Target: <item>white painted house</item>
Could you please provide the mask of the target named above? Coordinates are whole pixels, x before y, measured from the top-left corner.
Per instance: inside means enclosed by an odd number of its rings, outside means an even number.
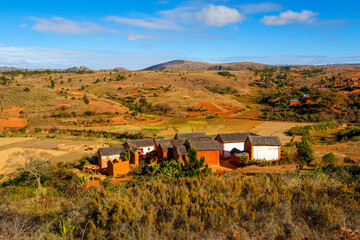
[[[230,151],[234,148],[236,148],[241,151],[245,151],[245,142],[248,137],[251,136],[255,135],[255,134],[248,132],[244,132],[240,133],[224,133],[218,134],[218,136],[214,139],[219,142],[220,148],[220,158],[225,159],[230,158]]]
[[[142,150],[144,156],[146,156],[146,154],[151,152],[151,151],[155,150],[155,143],[153,139],[139,139],[137,140],[128,140],[125,144],[125,149],[130,150],[134,148],[138,148],[141,150]]]
[[[275,161],[280,160],[281,156],[281,144],[280,140],[278,136],[249,136],[245,144],[246,151],[248,152],[251,160],[260,160]]]

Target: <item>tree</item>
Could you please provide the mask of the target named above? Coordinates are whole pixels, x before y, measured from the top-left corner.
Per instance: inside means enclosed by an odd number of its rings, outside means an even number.
[[[52,88],[54,88],[55,84],[55,81],[53,80],[50,81],[51,87]]]
[[[38,189],[42,189],[41,178],[45,173],[49,171],[49,160],[54,156],[46,152],[36,152],[35,150],[25,149],[21,152],[16,152],[10,155],[7,163],[9,168],[13,169],[15,168],[21,171],[26,172],[32,175],[36,178],[37,182]]]
[[[297,149],[297,153],[302,162],[307,164],[308,166],[309,164],[309,163],[315,159],[314,152],[315,151],[311,148],[311,144],[308,139],[308,138],[305,137],[301,142],[296,144]]]
[[[205,157],[201,156],[200,161],[197,157],[197,150],[194,148],[190,148],[187,155],[188,159],[188,161],[184,156],[183,160],[184,164],[182,165],[181,166],[181,175],[185,176],[186,177],[194,177],[203,174],[207,174],[211,173],[211,170],[206,163],[204,165]]]

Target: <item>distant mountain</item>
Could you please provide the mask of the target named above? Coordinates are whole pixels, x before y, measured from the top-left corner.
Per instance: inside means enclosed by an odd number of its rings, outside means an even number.
[[[60,71],[58,72],[65,71],[92,71],[92,70],[84,66],[79,66],[81,67],[75,67],[64,69],[45,69],[47,68],[33,69],[20,68],[12,67],[0,67],[0,73],[2,72],[19,71],[45,71],[49,70],[54,71]]]
[[[65,69],[65,71],[91,71],[91,69],[90,69],[85,66],[82,66],[78,67],[74,67]]]
[[[204,62],[200,62],[185,60],[176,60],[172,61],[156,65],[149,67],[143,70],[205,70],[213,65],[214,64]]]
[[[117,72],[124,71],[128,71],[128,69],[121,67],[116,67],[118,68],[108,69],[101,69],[98,71],[110,71]]]
[[[279,68],[286,67],[290,67],[293,69],[308,69],[321,68],[325,70],[360,70],[360,64],[342,64],[320,65],[274,65],[258,63],[250,62],[223,63],[219,63],[215,64],[211,63],[185,60],[176,60],[174,61],[166,62],[143,69],[146,70],[205,70],[210,70],[219,71],[223,70],[232,71],[238,71],[245,70],[250,68],[255,69],[259,69],[275,67]]]

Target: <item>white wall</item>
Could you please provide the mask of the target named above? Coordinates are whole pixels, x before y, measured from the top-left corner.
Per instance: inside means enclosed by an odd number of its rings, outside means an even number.
[[[256,160],[279,160],[279,147],[277,146],[254,146],[253,151],[253,159]]]
[[[236,148],[240,150],[240,151],[244,151],[245,143],[246,142],[241,142],[237,143],[225,143],[224,146],[224,158],[229,158],[230,156],[230,151],[234,148]]]
[[[144,147],[140,148],[143,152],[144,155],[146,155],[146,153],[150,152],[156,149],[155,148],[154,146],[147,146],[149,147]]]

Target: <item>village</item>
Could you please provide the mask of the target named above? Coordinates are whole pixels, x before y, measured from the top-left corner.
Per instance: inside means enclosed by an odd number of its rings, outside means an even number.
[[[281,144],[279,136],[261,136],[249,132],[229,133],[222,133],[215,135],[206,135],[205,132],[194,132],[190,133],[178,133],[172,138],[152,139],[152,138],[132,140],[128,140],[122,145],[98,149],[98,165],[89,165],[84,168],[94,171],[99,174],[107,174],[108,176],[119,177],[129,173],[132,167],[143,164],[146,159],[150,159],[154,161],[181,160],[187,157],[189,149],[193,148],[197,150],[198,158],[203,157],[205,158],[204,164],[206,164],[210,167],[219,166],[223,161],[227,161],[236,166],[241,166],[240,158],[245,157],[251,160],[273,161],[277,161],[281,159]]]

